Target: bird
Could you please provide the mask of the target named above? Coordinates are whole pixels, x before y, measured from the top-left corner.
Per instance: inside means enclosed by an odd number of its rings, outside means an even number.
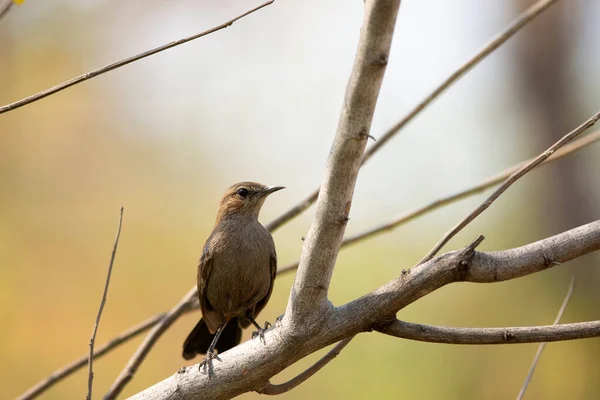
[[[240,182],[229,187],[222,196],[214,227],[204,246],[198,267],[197,282],[199,300],[202,317],[183,343],[182,357],[187,360],[193,359],[198,353],[206,355],[200,366],[204,366],[216,357],[215,351],[221,353],[234,347],[241,342],[242,329],[252,324],[259,331],[252,336],[259,335],[264,341],[264,332],[270,325],[267,321],[263,330],[255,319],[268,301],[272,292],[277,269],[277,257],[274,242],[270,232],[257,220],[261,209],[268,195],[285,188],[281,186],[268,186],[254,182]]]

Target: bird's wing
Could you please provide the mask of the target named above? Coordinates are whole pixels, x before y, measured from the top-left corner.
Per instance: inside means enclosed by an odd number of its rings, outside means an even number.
[[[274,282],[276,277],[277,271],[277,256],[274,250],[270,253],[270,266],[271,280],[269,289],[265,297],[258,302],[254,310],[254,316],[257,316],[263,308],[264,308],[270,297],[274,286]]]
[[[212,307],[206,296],[206,286],[212,271],[213,261],[212,253],[210,250],[210,246],[211,236],[209,238],[204,246],[198,267],[197,280],[197,284],[199,295],[199,301],[202,314],[211,334],[215,332],[219,324],[218,317]]]

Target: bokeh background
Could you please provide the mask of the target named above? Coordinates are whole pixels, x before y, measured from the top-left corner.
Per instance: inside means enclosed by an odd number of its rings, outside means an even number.
[[[220,194],[231,184],[245,179],[288,187],[268,200],[260,219],[266,223],[285,211],[319,184],[336,125],[356,47],[362,14],[361,1],[280,1],[218,33],[127,66],[0,117],[0,398],[12,398],[56,369],[86,353],[102,290],[121,205],[125,207],[124,225],[110,289],[96,344],[100,345],[132,325],[174,305],[195,282],[196,266],[203,242],[211,230]],[[354,234],[420,205],[473,184],[521,160],[536,155],[597,110],[600,104],[600,2],[577,0],[558,4],[469,73],[384,147],[360,173],[347,233]],[[0,22],[0,104],[4,105],[105,64],[219,24],[251,7],[247,1],[29,1],[14,7]],[[360,335],[327,368],[283,398],[343,398],[496,399],[516,397],[538,345],[472,347],[416,343],[372,333]],[[533,1],[404,0],[401,7],[393,47],[371,134],[379,137],[456,68]],[[492,285],[456,284],[437,291],[398,313],[408,321],[453,326],[514,326],[552,323],[573,274],[580,278],[563,322],[600,319],[600,258],[591,255],[534,276]],[[525,177],[445,248],[459,248],[480,233],[487,236],[481,250],[496,250],[522,245],[600,218],[600,145],[596,144]],[[483,199],[483,193],[341,252],[333,279],[330,298],[338,306],[379,286],[419,260],[441,235]],[[600,338],[548,345],[526,396],[531,399],[597,399],[600,392]],[[196,313],[184,316],[160,340],[125,391],[128,396],[168,376],[185,364],[180,355],[181,343],[200,315]],[[298,259],[313,213],[312,209],[274,234],[281,266]],[[141,341],[141,336],[95,363],[95,396],[106,390]],[[47,399],[82,398],[86,393],[87,371],[82,370],[44,394]],[[272,299],[260,318],[272,321],[284,311],[293,275],[278,279]],[[299,362],[272,380],[280,383],[321,357],[321,352]]]

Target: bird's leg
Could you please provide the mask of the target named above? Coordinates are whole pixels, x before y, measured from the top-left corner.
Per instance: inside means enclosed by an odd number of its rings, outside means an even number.
[[[213,339],[208,349],[205,357],[199,365],[199,369],[202,369],[204,367],[205,372],[207,372],[210,379],[210,370],[212,366],[212,359],[219,359],[215,352],[215,348],[219,338],[226,325],[225,323],[221,323],[218,327]]]
[[[248,320],[256,327],[258,331],[252,333],[252,337],[253,339],[257,337],[258,335],[263,342],[264,344],[265,340],[264,337],[264,333],[271,325],[267,320],[265,323],[264,328],[261,328],[259,324],[254,320],[251,315],[247,315]]]

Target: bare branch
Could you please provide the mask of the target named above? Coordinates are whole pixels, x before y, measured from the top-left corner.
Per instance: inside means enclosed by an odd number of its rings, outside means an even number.
[[[16,400],[30,400],[36,398],[57,383],[88,364],[89,360],[89,355],[85,355],[51,374],[50,376],[39,382],[20,395]],[[133,327],[112,339],[98,349],[94,351],[94,361],[117,347],[151,328],[163,319],[166,313],[161,313]]]
[[[476,185],[450,195],[437,199],[430,203],[397,217],[386,223],[374,227],[368,230],[344,239],[341,246],[343,248],[385,232],[389,232],[398,226],[409,222],[428,213],[479,193],[485,190],[497,185],[507,179],[525,165],[533,161],[532,159],[517,164],[497,174],[485,179]],[[539,165],[544,165],[562,158],[599,140],[600,140],[600,131],[596,131],[573,141],[559,150]],[[293,271],[298,267],[298,262],[296,262],[278,269],[278,275]]]
[[[130,359],[127,365],[113,384],[105,396],[105,400],[115,399],[131,379],[151,349],[158,339],[177,319],[181,315],[193,304],[197,294],[197,288],[193,288],[186,295],[174,308],[170,310],[160,322],[156,325]]]
[[[296,325],[301,321],[303,329],[310,330],[320,319],[318,310],[324,310],[328,305],[326,297],[335,263],[347,224],[354,188],[361,162],[361,158],[367,143],[374,111],[388,61],[400,0],[367,0],[364,4],[365,9],[359,42],[353,68],[348,85],[338,127],[326,166],[315,217],[304,242],[298,271],[284,318],[291,330],[298,332]]]
[[[521,400],[523,397],[532,378],[542,353],[546,346],[548,342],[542,342],[539,346],[525,381],[517,397],[517,400]],[[566,295],[555,319],[553,323],[554,326],[558,325],[562,317],[571,298],[575,288],[576,278],[572,277],[570,285]]]
[[[349,343],[355,336],[352,336],[341,341],[323,357],[318,361],[300,374],[288,381],[282,384],[272,384],[269,382],[261,389],[256,391],[261,394],[274,395],[278,395],[289,391],[300,385],[317,372],[337,356]]]
[[[540,164],[563,146],[594,125],[595,125],[600,118],[600,113],[599,111],[585,122],[563,137],[544,152],[513,174],[478,207],[448,232],[442,238],[419,263],[420,264],[430,259],[438,253],[441,248],[459,232],[484,211],[503,193],[514,183],[523,176]]]
[[[362,160],[362,166],[369,159],[396,134],[455,82],[464,75],[518,32],[551,6],[557,2],[557,0],[540,0],[522,13],[501,32],[479,51],[459,67],[424,99],[381,137],[365,153]],[[306,198],[279,217],[267,225],[267,229],[274,231],[306,210],[316,201],[319,193],[319,188],[317,188]]]
[[[400,276],[372,292],[341,307],[336,308],[334,318],[353,321],[354,327],[349,333],[354,333],[367,330],[381,321],[388,321],[398,311],[422,297],[450,283],[462,281],[478,283],[490,283],[513,279],[542,271],[586,254],[600,249],[600,219],[551,237],[517,248],[495,252],[469,252],[464,249],[446,254],[428,261],[409,270],[404,270]]]
[[[377,327],[377,331],[388,335],[411,340],[426,342],[447,344],[480,345],[514,344],[572,340],[596,337],[600,337],[600,321],[595,321],[567,324],[526,327],[484,328],[468,328],[433,326],[396,320],[389,324],[383,324]]]
[[[230,398],[251,390],[260,391],[269,379],[291,364],[313,352],[362,332],[370,331],[393,317],[398,310],[448,283],[461,281],[490,282],[515,278],[543,270],[596,250],[600,249],[600,220],[519,248],[499,252],[487,253],[475,252],[474,247],[480,242],[481,237],[464,249],[439,256],[403,273],[391,282],[364,296],[323,315],[321,323],[325,327],[312,335],[299,337],[285,329],[285,319],[280,322],[280,327],[265,332],[265,341],[249,340],[220,355],[221,361],[215,363],[211,378],[199,371],[197,366],[182,369],[172,376],[135,395],[132,399],[154,400],[167,397],[172,400],[181,400],[201,397],[221,399]],[[563,335],[563,324],[552,328]],[[551,341],[548,337],[541,335],[540,340]]]
[[[124,208],[121,206],[117,232],[111,256],[103,293],[93,330],[89,345],[88,368],[88,392],[86,398],[87,400],[91,400],[92,396],[93,372],[93,357],[95,340],[100,321],[104,306],[106,302],[111,275],[121,232],[123,215]]]
[[[231,26],[235,22],[273,3],[275,0],[270,0],[230,20],[203,32],[184,38],[169,43],[113,63],[71,79],[55,86],[10,104],[0,107],[0,114],[16,109],[39,100],[90,79],[152,55],[202,37]]]

